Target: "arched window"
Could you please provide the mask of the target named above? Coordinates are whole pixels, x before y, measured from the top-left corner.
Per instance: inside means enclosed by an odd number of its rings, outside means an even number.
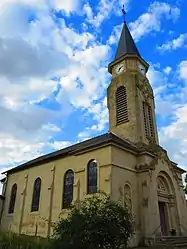
[[[87,172],[87,192],[88,194],[92,194],[97,192],[97,164],[96,160],[92,160],[88,163]]]
[[[116,120],[117,124],[124,123],[129,121],[128,118],[128,112],[127,99],[126,88],[123,86],[121,86],[117,89],[116,94]]]
[[[17,184],[15,184],[12,186],[10,198],[9,208],[8,212],[9,214],[14,213],[15,204],[17,191]]]
[[[40,196],[41,188],[41,179],[39,178],[37,178],[34,183],[33,192],[32,203],[31,208],[31,212],[38,211],[39,209]]]
[[[72,170],[68,170],[68,172],[67,170],[64,176],[64,183],[63,200],[62,207],[65,209],[69,208],[73,200],[73,193],[74,177],[74,172]]]

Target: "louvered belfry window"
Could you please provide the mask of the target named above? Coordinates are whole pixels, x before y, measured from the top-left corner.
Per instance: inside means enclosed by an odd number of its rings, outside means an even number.
[[[155,135],[154,131],[153,118],[152,113],[152,109],[150,105],[144,102],[143,103],[143,110],[144,122],[144,126],[146,137],[153,137],[153,139]]]
[[[9,207],[8,213],[10,214],[14,213],[15,204],[16,200],[17,190],[17,184],[15,184],[12,186],[10,198]]]
[[[128,108],[127,97],[126,88],[123,86],[121,86],[117,89],[116,94],[116,118],[117,124],[124,123],[129,121],[128,118]]]

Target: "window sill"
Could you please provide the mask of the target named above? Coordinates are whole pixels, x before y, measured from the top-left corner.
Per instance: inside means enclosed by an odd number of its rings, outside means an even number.
[[[41,213],[38,211],[32,211],[31,210],[30,215],[39,215]]]
[[[125,124],[129,122],[129,120],[130,119],[119,122],[116,122],[116,126],[121,126],[119,125]]]
[[[13,217],[14,213],[7,213],[7,215],[5,216],[9,217]]]

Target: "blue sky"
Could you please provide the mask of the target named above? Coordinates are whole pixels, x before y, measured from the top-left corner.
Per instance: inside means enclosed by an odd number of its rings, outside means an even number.
[[[106,98],[106,90],[111,78],[107,71],[107,67],[114,57],[123,21],[121,13],[121,8],[124,3],[127,13],[127,22],[142,56],[150,65],[148,76],[155,93],[156,111],[160,142],[163,147],[168,150],[169,157],[178,163],[183,168],[187,167],[187,33],[186,20],[187,2],[183,0],[173,1],[156,1],[142,0],[140,5],[134,0],[97,0],[92,1],[70,0],[1,0],[0,5],[0,115],[1,119],[0,126],[0,163],[1,171],[46,153],[63,148],[69,145],[98,135],[108,131],[108,114]]]

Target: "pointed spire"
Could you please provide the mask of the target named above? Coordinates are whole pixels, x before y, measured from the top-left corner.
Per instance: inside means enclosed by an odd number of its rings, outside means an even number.
[[[122,56],[126,54],[139,55],[137,56],[141,57],[139,52],[133,39],[126,23],[126,21],[124,21],[124,23],[122,31],[119,42],[116,54],[115,56],[115,60],[116,60]],[[127,12],[123,12],[125,16],[126,13]],[[124,11],[123,8],[122,11]]]

